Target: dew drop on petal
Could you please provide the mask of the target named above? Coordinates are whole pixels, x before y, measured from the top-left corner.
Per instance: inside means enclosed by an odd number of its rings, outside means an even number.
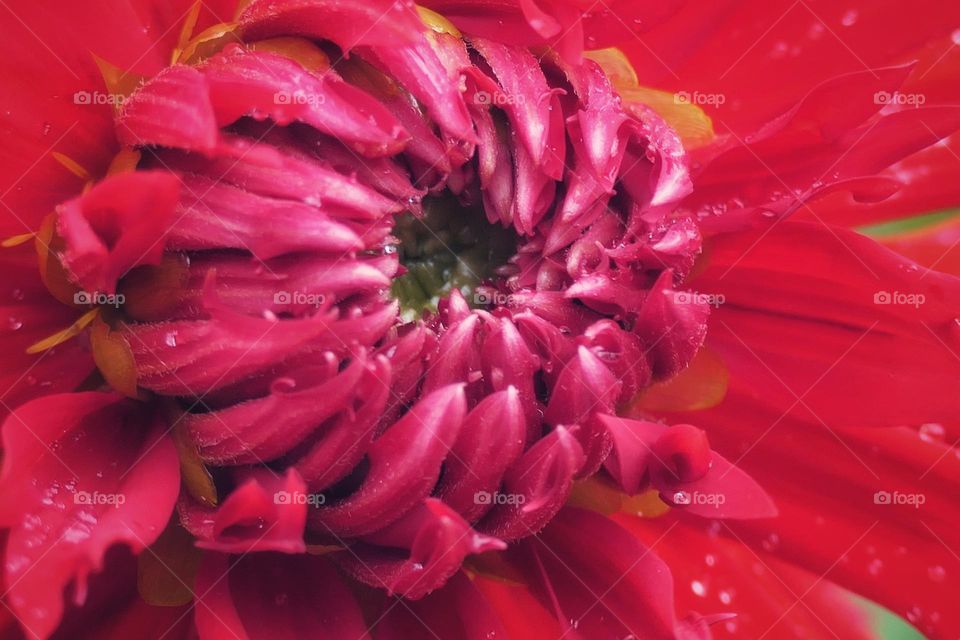
[[[936,423],[927,423],[920,426],[919,433],[921,440],[928,442],[943,442],[945,435],[945,431],[943,425]]]
[[[928,575],[931,580],[935,582],[943,582],[946,577],[946,571],[943,566],[937,565],[928,568]]]
[[[706,587],[702,582],[698,580],[691,581],[691,589],[696,596],[705,597],[707,591]]]

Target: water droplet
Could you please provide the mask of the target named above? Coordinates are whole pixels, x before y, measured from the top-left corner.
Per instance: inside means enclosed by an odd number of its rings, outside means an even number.
[[[719,599],[724,605],[728,605],[732,602],[733,596],[733,592],[730,590],[721,590],[718,594]]]
[[[18,319],[10,316],[7,320],[7,325],[8,330],[13,331],[19,330],[23,325],[22,321]]]
[[[879,575],[883,568],[883,561],[878,558],[874,558],[876,559],[871,560],[867,568],[869,574],[873,576]]]
[[[920,426],[919,433],[921,440],[928,442],[942,442],[945,437],[945,430],[942,424],[936,423],[927,423]]]
[[[50,132],[52,128],[52,124],[48,122],[44,122],[42,128],[42,134],[43,136],[47,136]]]
[[[284,606],[288,599],[288,595],[284,593],[276,595],[274,599],[276,606]]]
[[[843,16],[841,20],[841,24],[846,27],[853,26],[857,21],[859,17],[859,12],[855,9],[849,9]]]
[[[712,567],[716,565],[716,556],[713,554],[707,554],[705,557],[705,561],[708,566]]]
[[[779,546],[780,540],[779,536],[775,533],[771,533],[767,538],[762,541],[761,546],[767,551],[773,551]]]
[[[16,301],[22,301],[24,298],[24,293],[22,289],[14,288],[11,293],[12,298]]]
[[[941,565],[937,565],[928,568],[928,575],[931,580],[935,582],[943,582],[946,577],[946,570]]]
[[[170,347],[177,347],[176,335],[175,331],[170,333],[167,333],[164,339],[165,344]]]
[[[691,589],[696,596],[705,597],[707,590],[705,586],[702,582],[698,580],[691,581]]]
[[[956,45],[960,45],[960,28],[958,28],[951,33],[951,41]]]

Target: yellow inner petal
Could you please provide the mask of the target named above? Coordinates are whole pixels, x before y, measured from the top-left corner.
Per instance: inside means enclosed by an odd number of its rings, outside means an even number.
[[[86,327],[90,325],[100,312],[99,308],[95,308],[90,310],[68,327],[31,345],[26,351],[29,354],[36,354],[50,349],[69,340],[83,332]]]
[[[601,66],[625,102],[634,102],[643,104],[653,109],[677,132],[686,148],[691,149],[709,144],[715,137],[711,118],[697,104],[691,104],[689,100],[678,99],[678,94],[647,87],[641,86],[635,70],[626,55],[616,47],[584,52],[585,57],[595,61]]]

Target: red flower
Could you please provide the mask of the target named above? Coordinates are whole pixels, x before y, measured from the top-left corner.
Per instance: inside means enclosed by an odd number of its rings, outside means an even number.
[[[10,634],[112,637],[550,638],[879,637],[908,628],[887,607],[930,637],[954,637],[960,627],[954,608],[960,459],[951,443],[960,415],[960,281],[954,275],[955,219],[880,239],[905,257],[848,228],[956,205],[957,64],[955,16],[942,7],[715,4],[535,1],[401,1],[226,0],[215,4],[161,3],[4,7],[3,83],[17,99],[7,107],[1,161],[6,315],[0,516],[5,531],[3,600]]]

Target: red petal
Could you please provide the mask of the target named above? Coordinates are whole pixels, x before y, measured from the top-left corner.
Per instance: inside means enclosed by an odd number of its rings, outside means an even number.
[[[698,289],[725,296],[711,321],[710,343],[723,357],[733,375],[752,380],[760,403],[783,411],[795,407],[806,409],[830,426],[889,426],[955,419],[956,398],[960,388],[960,363],[951,349],[956,339],[952,329],[960,303],[960,280],[922,268],[886,250],[870,239],[846,230],[798,222],[782,222],[767,233],[720,236],[709,252],[708,269],[693,282]]]
[[[2,414],[6,413],[8,407],[14,407],[38,396],[71,391],[85,379],[94,368],[93,358],[80,340],[72,340],[39,354],[26,354],[28,347],[70,325],[76,320],[77,311],[55,300],[40,279],[37,268],[37,256],[30,245],[0,250],[0,269],[10,286],[0,300],[0,317],[7,318],[7,330],[0,332],[0,350],[4,355],[4,365],[0,373],[0,388],[4,389]]]
[[[673,581],[668,566],[653,552],[632,535],[609,520],[595,513],[576,509],[564,509],[538,538],[531,538],[524,555],[533,555],[534,561],[524,560],[530,581],[537,586],[541,601],[553,603],[563,621],[577,621],[576,632],[583,638],[623,637],[631,633],[639,638],[665,639],[680,637],[673,601]]]
[[[57,625],[63,610],[63,589],[75,579],[74,599],[83,602],[87,575],[102,568],[104,554],[113,543],[122,542],[138,552],[158,537],[171,513],[179,487],[179,467],[175,448],[158,423],[139,424],[146,419],[138,406],[108,394],[90,392],[49,396],[32,401],[16,409],[2,425],[4,461],[0,485],[0,521],[11,528],[5,549],[5,576],[10,604],[29,632],[46,639]]]
[[[236,558],[208,551],[202,561],[195,589],[198,601],[195,607],[195,621],[200,640],[296,640],[306,637],[322,640],[340,640],[344,639],[369,640],[366,624],[357,603],[342,579],[325,558],[316,556],[261,553],[247,555]]]

